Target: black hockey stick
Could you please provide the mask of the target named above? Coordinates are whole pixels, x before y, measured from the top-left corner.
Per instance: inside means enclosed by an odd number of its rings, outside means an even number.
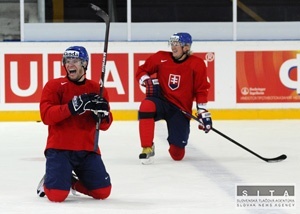
[[[103,95],[104,85],[104,80],[106,69],[107,53],[108,45],[108,41],[110,25],[110,19],[107,13],[105,12],[99,7],[91,3],[90,4],[91,9],[95,11],[97,16],[98,16],[102,19],[103,19],[106,25],[105,36],[104,46],[102,63],[102,67],[100,85],[100,97],[104,96]],[[98,120],[96,124],[96,129],[94,141],[94,150],[95,152],[98,148],[99,134],[99,129],[101,121],[101,117],[99,112],[98,115]]]
[[[223,133],[212,127],[212,129],[211,130],[215,132],[233,143],[247,151],[259,158],[269,163],[274,162],[278,162],[286,159],[288,157],[284,154],[283,154],[279,156],[274,158],[267,158],[263,157],[246,147],[239,143]],[[203,123],[195,116],[179,108],[173,104],[171,104],[172,106],[180,111],[187,116],[195,120],[203,126]]]

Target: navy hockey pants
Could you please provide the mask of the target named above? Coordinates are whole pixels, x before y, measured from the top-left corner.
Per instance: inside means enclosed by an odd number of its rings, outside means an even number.
[[[70,190],[72,178],[72,171],[75,172],[79,179],[88,190],[92,190],[109,186],[111,185],[110,178],[109,174],[107,172],[101,157],[102,156],[94,152],[80,151],[71,151],[52,149],[47,149],[45,153],[46,159],[46,176],[44,184],[49,189]]]

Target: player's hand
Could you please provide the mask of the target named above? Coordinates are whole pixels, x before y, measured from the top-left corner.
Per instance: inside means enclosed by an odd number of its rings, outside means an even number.
[[[208,110],[204,109],[198,109],[197,117],[200,121],[203,124],[199,124],[198,128],[204,131],[206,132],[204,133],[208,133],[211,130],[212,126],[212,121],[211,114]]]
[[[109,114],[109,105],[108,101],[104,98],[99,96],[100,95],[95,95],[92,100],[93,106],[93,110],[92,110],[96,115],[100,115],[102,118],[108,116]]]
[[[74,96],[72,100],[70,102],[69,100],[68,106],[71,113],[73,115],[79,114],[79,115],[84,113],[85,111],[89,111],[93,110],[93,103],[91,102],[95,95],[95,94],[92,93],[88,94],[83,94],[78,96]]]
[[[92,100],[93,107],[92,111],[94,112],[93,117],[95,120],[95,121],[99,122],[99,118],[101,118],[101,123],[110,123],[110,112],[109,114],[110,109],[108,101],[104,98],[99,95],[95,95]]]
[[[143,84],[146,88],[146,97],[160,97],[160,88],[159,84],[158,79],[153,79],[149,78],[145,80],[144,80]]]

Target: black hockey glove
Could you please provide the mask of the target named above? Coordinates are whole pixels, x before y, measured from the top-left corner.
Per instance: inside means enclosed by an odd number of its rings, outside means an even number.
[[[142,83],[145,85],[146,89],[146,97],[160,97],[161,93],[160,87],[159,83],[157,79],[153,79],[149,78],[147,79]]]
[[[201,121],[203,125],[199,125],[198,128],[201,130],[205,131],[205,133],[207,133],[211,130],[212,126],[212,124],[211,113],[205,109],[198,109],[198,111],[197,118]]]
[[[86,111],[90,111],[94,109],[93,107],[93,103],[91,102],[95,95],[96,94],[90,93],[92,94],[83,94],[78,96],[74,96],[72,100],[70,102],[69,100],[68,106],[71,113],[73,115],[79,114],[79,115],[84,113]]]
[[[108,101],[104,98],[99,96],[100,95],[95,95],[92,100],[93,106],[93,111],[95,115],[100,116],[102,120],[107,120],[108,123],[109,121],[109,105]]]

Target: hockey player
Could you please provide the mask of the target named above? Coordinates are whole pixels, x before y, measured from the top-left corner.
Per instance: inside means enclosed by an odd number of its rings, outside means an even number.
[[[50,80],[43,89],[40,104],[40,112],[41,118],[44,124],[48,125],[48,135],[46,147],[44,152],[46,159],[46,172],[37,190],[39,196],[46,195],[49,200],[55,202],[63,202],[67,197],[71,188],[79,192],[97,199],[104,199],[110,196],[111,189],[110,175],[107,172],[101,156],[100,148],[94,151],[94,143],[96,122],[99,114],[101,118],[100,130],[106,131],[110,126],[113,120],[110,110],[108,93],[104,87],[103,97],[99,96],[100,87],[99,83],[86,79],[86,72],[89,61],[89,57],[85,48],[80,46],[73,46],[66,49],[63,55],[62,62],[67,74],[65,77]],[[77,177],[71,175],[74,171]]]
[[[193,101],[196,100],[197,116],[203,124],[203,126],[199,125],[199,129],[203,129],[205,133],[209,132],[212,127],[212,121],[211,116],[206,106],[207,102],[208,90],[210,86],[207,75],[206,66],[203,60],[191,54],[192,37],[189,33],[181,32],[172,35],[169,40],[169,44],[171,47],[171,52],[159,51],[148,58],[143,65],[140,65],[136,73],[136,78],[142,86],[146,86],[146,98],[141,102],[138,113],[139,119],[139,130],[142,153],[138,156],[143,164],[149,164],[153,162],[153,157],[155,153],[153,139],[154,139],[155,121],[163,119],[166,121],[168,133],[169,153],[173,160],[178,161],[183,160],[185,153],[185,146],[187,145],[190,131],[190,118],[187,118],[178,108],[192,114],[192,109]]]

